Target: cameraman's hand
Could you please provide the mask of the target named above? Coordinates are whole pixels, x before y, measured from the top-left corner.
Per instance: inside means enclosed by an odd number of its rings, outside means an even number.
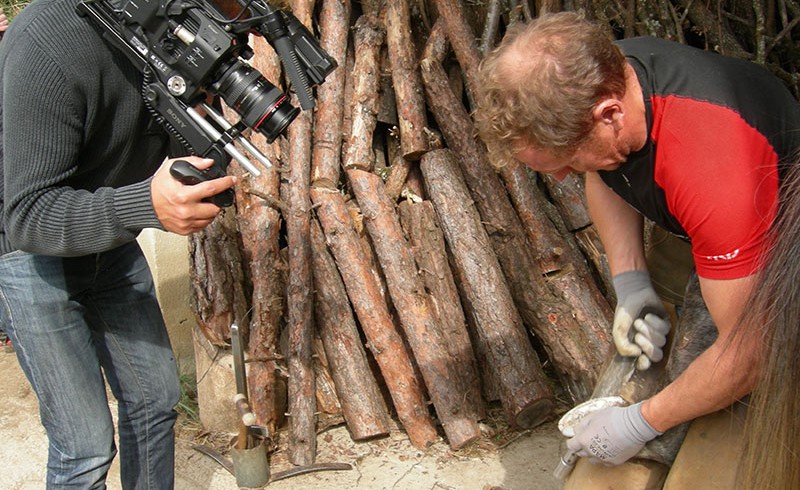
[[[662,349],[666,342],[666,336],[671,326],[664,306],[651,284],[649,274],[645,271],[628,271],[615,276],[612,279],[617,297],[617,302],[612,331],[613,338],[618,352],[623,356],[638,356],[636,367],[640,370],[647,370],[652,363],[660,361],[663,357]],[[637,332],[631,341],[631,326]]]
[[[199,183],[195,185],[185,185],[173,178],[169,171],[173,162],[178,159],[187,161],[199,169],[203,170],[213,166],[213,160],[191,156],[166,160],[154,175],[151,181],[151,197],[156,215],[160,221],[165,230],[182,235],[187,235],[201,230],[210,224],[222,210],[214,204],[202,201],[232,187],[235,183],[235,179],[232,175]]]

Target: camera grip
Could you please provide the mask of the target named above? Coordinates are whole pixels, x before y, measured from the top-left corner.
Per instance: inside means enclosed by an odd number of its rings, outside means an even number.
[[[170,175],[184,185],[193,185],[218,178],[223,177],[223,173],[219,171],[218,167],[214,166],[205,171],[201,170],[184,160],[176,160],[170,167]],[[232,189],[226,189],[226,190],[209,198],[204,199],[204,201],[213,203],[219,207],[227,207],[233,204],[234,200],[234,193]]]

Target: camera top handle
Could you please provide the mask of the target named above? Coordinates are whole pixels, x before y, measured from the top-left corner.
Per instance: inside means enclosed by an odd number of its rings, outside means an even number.
[[[314,108],[314,100],[311,90],[313,86],[321,84],[325,79],[337,66],[336,61],[322,49],[316,39],[300,21],[292,14],[273,8],[266,2],[262,0],[255,0],[242,4],[256,14],[252,19],[258,21],[252,27],[255,31],[264,36],[277,53],[282,62],[302,108],[309,109]]]

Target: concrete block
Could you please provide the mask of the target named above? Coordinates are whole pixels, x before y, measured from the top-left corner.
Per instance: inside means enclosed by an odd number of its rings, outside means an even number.
[[[205,429],[211,431],[234,432],[238,431],[238,413],[233,401],[236,390],[236,386],[233,365],[233,357],[230,350],[221,348],[210,343],[197,326],[192,329],[194,340],[195,362],[196,367],[199,413],[200,421]]]
[[[179,367],[182,373],[191,373],[195,371],[192,335],[192,329],[196,324],[194,313],[191,308],[191,285],[189,273],[188,237],[153,229],[146,229],[138,236],[138,241],[150,266],[155,283],[156,292]]]

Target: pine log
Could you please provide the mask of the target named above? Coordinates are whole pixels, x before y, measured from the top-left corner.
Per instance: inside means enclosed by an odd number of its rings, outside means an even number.
[[[332,375],[330,366],[321,337],[315,336],[313,342],[316,405],[320,415],[324,414],[336,418],[342,415],[342,408]]]
[[[389,172],[386,181],[385,187],[387,195],[393,200],[396,201],[400,196],[413,163],[402,156],[398,154],[393,160],[393,162],[389,168]]]
[[[551,290],[562,298],[571,307],[580,328],[573,331],[574,335],[562,335],[561,340],[568,355],[590,365],[599,375],[608,356],[613,350],[610,328],[613,317],[612,308],[595,281],[591,269],[573,241],[570,233],[560,230],[545,212],[546,201],[535,182],[531,182],[528,173],[523,165],[511,163],[503,167],[500,173],[533,248],[539,253],[546,250],[547,267],[542,269],[547,275],[547,282]],[[560,373],[560,377],[570,386],[572,373]],[[543,261],[541,257],[536,257],[540,265]]]
[[[350,305],[344,285],[334,262],[325,244],[323,234],[317,222],[313,220],[311,230],[315,288],[316,292],[315,310],[318,327],[344,416],[352,438],[357,441],[387,435],[389,430],[388,410],[381,394],[380,389],[370,369]]]
[[[433,313],[441,328],[446,348],[453,363],[456,367],[452,382],[456,388],[465,412],[473,415],[476,420],[485,419],[486,411],[481,394],[481,383],[464,313],[448,260],[443,233],[437,222],[435,211],[430,200],[417,203],[410,200],[405,200],[399,204],[398,209],[401,225],[412,248],[417,265],[424,284],[432,300]]]
[[[355,50],[353,43],[349,43],[345,59],[345,69],[346,73],[345,77],[344,98],[345,103],[343,108],[342,131],[342,154],[346,154],[349,136],[351,132],[353,115],[351,108],[351,104],[354,88],[354,78]]]
[[[254,177],[233,161],[228,169],[239,178],[240,184],[236,186],[236,204],[238,228],[242,241],[242,250],[252,286],[252,294],[248,346],[249,359],[247,377],[249,389],[249,402],[259,424],[267,427],[271,433],[276,433],[286,411],[285,401],[286,397],[284,383],[276,377],[276,360],[279,356],[279,340],[281,323],[285,308],[283,271],[286,267],[281,257],[279,244],[281,223],[280,212],[271,205],[279,200],[280,179],[276,168],[263,168],[260,176]],[[254,52],[251,62],[267,79],[276,80],[280,77],[280,61],[268,43],[262,37],[253,37],[251,41]],[[267,143],[265,137],[259,133],[252,133],[248,139],[276,165],[279,161],[278,147]]]
[[[479,91],[478,72],[480,61],[479,48],[472,29],[464,15],[465,9],[462,0],[433,0],[440,15],[444,20],[448,38],[462,69],[470,99],[474,100]]]
[[[524,229],[502,183],[490,165],[485,147],[475,138],[472,122],[464,107],[451,91],[440,62],[426,57],[421,63],[423,79],[429,104],[448,145],[457,155],[467,185],[481,217],[524,323],[534,332],[542,344],[574,401],[579,402],[588,398],[606,359],[610,338],[607,334],[583,347],[592,328],[587,333],[577,319],[586,319],[598,314],[595,308],[577,312],[549,287],[534,257]]]
[[[385,36],[380,22],[375,17],[363,15],[355,22],[355,61],[353,71],[353,91],[350,110],[352,121],[343,165],[345,169],[358,168],[365,170],[372,170],[374,163],[374,158],[372,146],[372,135],[377,124],[377,103],[380,80],[380,75],[378,71],[380,50]]]
[[[540,174],[546,184],[551,196],[563,218],[569,231],[575,232],[592,224],[592,220],[588,212],[588,208],[585,197],[583,177],[576,174],[570,174],[559,182],[553,176],[545,174]]]
[[[230,337],[230,326],[235,321],[240,322],[246,317],[247,302],[244,290],[244,282],[238,232],[235,225],[233,212],[228,208],[202,231],[192,234],[189,241],[190,277],[193,290],[191,301],[199,328],[211,343],[218,346],[226,346]]]
[[[365,216],[365,222],[389,288],[389,292],[402,326],[426,385],[428,393],[447,436],[448,441],[453,449],[460,448],[480,435],[475,415],[465,410],[462,401],[465,394],[454,381],[458,379],[457,364],[447,355],[448,347],[440,326],[435,317],[430,300],[416,266],[413,253],[405,239],[392,202],[386,194],[380,177],[372,173],[356,169],[346,170],[348,181]]]
[[[547,208],[552,206],[545,198],[534,180],[530,178],[528,173],[523,166],[510,163],[502,168],[499,172],[508,191],[518,215],[525,228],[528,239],[532,246],[532,252],[543,274],[555,273],[563,269],[565,263],[572,263],[581,259],[568,244],[547,213]]]
[[[324,0],[319,16],[320,30],[320,46],[340,64],[317,89],[317,105],[314,117],[311,182],[326,181],[329,186],[335,186],[339,181],[340,158],[342,143],[342,134],[346,73],[346,60],[351,7],[350,0]]]
[[[500,388],[501,401],[509,423],[515,426],[528,428],[538,425],[549,416],[554,406],[553,395],[536,354],[530,343],[493,249],[495,245],[490,240],[473,205],[469,192],[463,180],[456,156],[451,150],[434,150],[423,156],[421,165],[427,190],[434,204],[446,239],[453,256],[455,268],[460,269],[459,276],[463,281],[461,287],[475,317],[475,324],[487,350],[487,359],[493,366]]]
[[[401,152],[404,158],[413,161],[418,160],[428,148],[424,129],[427,125],[424,97],[415,48],[411,39],[410,13],[408,0],[394,0],[387,3],[385,18],[386,35],[396,106],[400,136]]]
[[[501,401],[500,384],[501,386],[500,373],[495,371],[495,367],[489,357],[489,349],[484,338],[479,333],[479,328],[477,324],[477,316],[471,303],[469,289],[465,289],[465,285],[469,284],[468,278],[463,277],[463,271],[455,265],[455,258],[448,252],[449,261],[452,265],[451,269],[464,312],[469,336],[475,355],[481,382],[481,391],[485,400],[489,402]]]
[[[611,305],[616,305],[616,296],[613,287],[608,259],[598,233],[595,226],[592,225],[574,233],[575,239],[584,255],[589,258],[589,260],[597,274],[599,283],[602,284],[605,296]]]
[[[287,130],[288,156],[288,181],[282,183],[281,192],[288,207],[284,214],[288,247],[289,277],[287,287],[287,327],[289,335],[288,365],[289,369],[288,391],[289,409],[289,458],[292,463],[302,466],[312,464],[316,456],[316,409],[314,368],[312,359],[314,331],[313,318],[313,278],[311,266],[310,225],[310,171],[312,128],[312,113],[302,110]],[[308,0],[293,0],[292,12],[307,28],[311,29],[312,2]],[[297,95],[292,94],[293,105],[299,106]]]
[[[342,195],[338,190],[313,187],[311,193],[319,220],[356,315],[368,341],[368,346],[379,367],[390,394],[399,418],[407,433],[411,442],[415,447],[424,448],[436,441],[437,435],[424,398],[422,388],[415,375],[411,357],[404,343],[402,335],[395,325],[380,290],[380,286],[374,275],[368,258],[363,250]]]

